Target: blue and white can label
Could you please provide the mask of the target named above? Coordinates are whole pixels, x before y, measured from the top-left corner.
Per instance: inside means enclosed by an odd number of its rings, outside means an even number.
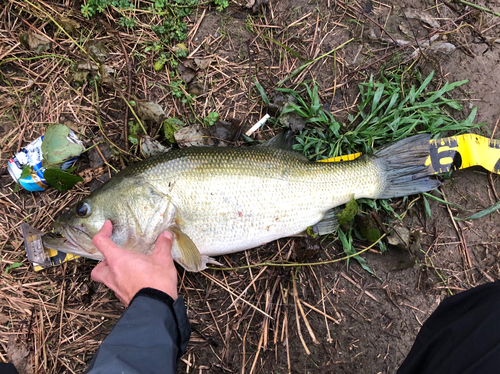
[[[41,136],[22,149],[8,161],[8,171],[14,180],[27,190],[32,191],[44,191],[50,186],[44,178],[44,173],[46,168],[42,167],[42,154],[41,147],[44,136]],[[64,162],[60,168],[64,170],[69,168],[77,161],[79,157],[75,157]],[[22,169],[27,166],[32,167],[32,171],[30,175],[21,179]],[[83,144],[76,136],[73,131],[70,130],[68,140],[73,142]]]

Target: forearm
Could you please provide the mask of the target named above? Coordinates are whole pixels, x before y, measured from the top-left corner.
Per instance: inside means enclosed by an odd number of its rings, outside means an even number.
[[[171,297],[160,291],[148,288],[144,288],[138,292],[123,315],[117,323],[109,335],[102,343],[88,368],[87,373],[95,374],[100,373],[120,373],[124,372],[133,374],[151,372],[175,373],[179,359],[185,351],[190,334],[190,328],[183,300],[181,296],[174,302]]]

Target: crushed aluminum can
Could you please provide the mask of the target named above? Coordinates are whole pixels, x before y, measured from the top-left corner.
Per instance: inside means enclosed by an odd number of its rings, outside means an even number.
[[[50,185],[45,181],[44,174],[46,168],[42,167],[42,154],[41,147],[44,136],[41,136],[22,149],[11,158],[8,162],[8,171],[14,180],[27,190],[32,191],[45,191]],[[70,168],[77,161],[79,157],[75,157],[65,161],[60,168],[63,170]],[[27,166],[34,168],[31,175],[21,179],[22,169]],[[69,141],[80,144],[83,144],[77,137],[71,129],[68,136]]]

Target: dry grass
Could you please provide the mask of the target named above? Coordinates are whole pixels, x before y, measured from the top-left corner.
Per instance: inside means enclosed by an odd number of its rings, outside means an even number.
[[[369,18],[358,4],[348,5],[338,2],[319,5],[322,11],[304,1],[300,9],[280,3],[267,5],[267,10],[253,16],[238,5],[219,15],[205,3],[188,21],[189,32],[186,45],[190,53],[184,63],[195,68],[195,59],[212,59],[210,67],[196,71],[203,91],[190,106],[172,96],[170,71],[156,72],[153,67],[157,55],[144,49],[158,38],[148,26],[161,22],[154,14],[130,13],[140,26],[131,32],[116,27],[118,16],[114,11],[105,12],[97,21],[84,19],[74,3],[62,4],[33,0],[32,5],[23,1],[8,0],[0,10],[0,172],[0,248],[2,257],[0,295],[0,359],[4,362],[25,343],[35,373],[83,372],[90,358],[124,310],[110,290],[89,280],[94,261],[80,259],[36,274],[25,257],[20,226],[22,222],[47,231],[55,217],[67,207],[89,192],[90,180],[78,185],[64,195],[51,189],[43,193],[13,192],[14,185],[3,166],[10,156],[41,135],[50,123],[68,123],[89,146],[103,136],[115,146],[111,166],[120,169],[139,157],[138,149],[124,141],[127,120],[133,117],[123,99],[152,101],[161,104],[168,116],[201,122],[211,112],[218,112],[222,120],[232,123],[237,133],[244,132],[268,111],[252,81],[255,76],[269,94],[281,80],[290,88],[305,80],[321,82],[320,98],[338,118],[354,111],[356,100],[355,82],[363,80],[383,63],[399,64],[416,43],[401,46],[366,42],[366,30],[372,27],[394,39],[386,24],[374,21],[384,15],[387,21],[394,10],[377,1]],[[192,275],[180,270],[180,293],[184,295],[193,329],[192,339],[181,365],[182,372],[268,372],[275,367],[281,372],[305,371],[318,372],[334,365],[347,366],[361,355],[355,338],[342,357],[337,352],[343,344],[339,334],[348,329],[345,314],[359,323],[393,324],[370,315],[385,296],[400,310],[411,311],[420,325],[429,312],[418,309],[419,303],[404,299],[405,285],[382,283],[357,271],[351,262],[349,275],[345,274],[345,264],[334,263],[328,266],[283,268],[268,265],[230,271],[207,271]],[[97,87],[88,81],[79,88],[72,83],[71,75],[78,63],[92,60],[86,50],[91,41],[103,41],[110,53],[105,64],[113,70],[114,81]],[[223,259],[229,267],[293,260],[299,240],[285,239],[268,245],[260,250],[232,255]],[[424,268],[429,268],[434,284],[425,286],[435,290],[443,286],[433,272],[448,273],[447,290],[461,290],[465,279],[468,286],[479,283],[478,272],[473,272],[462,227],[457,227],[464,259],[463,268],[436,268],[424,259]],[[474,21],[467,12],[451,16],[444,6],[439,6],[445,20],[441,28],[417,37],[421,40],[435,33],[445,33],[459,41],[461,50],[471,53],[463,25]],[[41,57],[19,44],[19,34],[29,31],[44,35],[52,41],[52,48]],[[70,17],[80,23],[78,34],[70,36],[54,23],[62,16]],[[314,259],[319,262],[339,258],[341,251],[329,244]],[[291,75],[296,69],[348,41],[353,34],[357,40]],[[445,238],[431,231],[427,253],[431,257]],[[253,135],[257,140],[275,133],[271,123]],[[489,22],[475,29],[487,37],[496,30]],[[423,56],[418,63],[439,68],[438,59]],[[417,226],[425,232],[421,210],[415,209],[411,213],[422,220]],[[152,136],[160,134],[158,124],[150,124],[148,131]],[[390,361],[389,349],[380,350],[380,356]],[[236,146],[241,139],[237,137],[225,141]],[[490,279],[496,278],[489,269],[481,270]],[[111,167],[105,165],[101,172],[111,175]],[[14,263],[23,263],[20,267],[7,270]],[[406,324],[408,330],[414,329],[414,321]],[[84,160],[79,171],[89,168]]]

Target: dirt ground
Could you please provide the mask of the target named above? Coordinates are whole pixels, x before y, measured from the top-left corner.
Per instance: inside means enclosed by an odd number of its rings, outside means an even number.
[[[421,232],[421,248],[426,255],[392,247],[382,255],[376,248],[362,255],[377,277],[368,274],[355,261],[330,263],[326,265],[289,267],[265,266],[229,271],[211,270],[190,274],[179,268],[180,292],[184,296],[193,330],[189,346],[179,366],[179,373],[326,373],[395,373],[409,351],[421,326],[442,300],[448,296],[500,278],[500,211],[473,221],[454,221],[459,211],[429,198],[432,217],[428,218],[421,198],[409,211],[402,225],[412,232]],[[48,15],[69,15],[80,22],[86,36],[76,40],[83,45],[91,38],[102,40],[110,50],[109,62],[126,93],[128,72],[124,50],[133,64],[131,90],[137,98],[160,102],[168,116],[190,113],[190,108],[161,88],[171,83],[166,71],[153,71],[151,60],[144,51],[149,36],[120,29],[119,37],[105,31],[104,22],[117,26],[116,13],[110,12],[95,21],[86,21],[79,12],[80,4],[34,2],[34,7],[11,0],[0,11],[0,137],[0,248],[2,257],[0,295],[0,360],[13,360],[24,367],[22,373],[82,373],[100,343],[125,309],[111,291],[89,279],[95,261],[80,259],[35,274],[25,255],[20,225],[23,221],[46,231],[60,212],[83,196],[112,171],[105,166],[91,169],[85,156],[77,171],[91,170],[91,177],[64,195],[52,189],[42,193],[13,192],[15,186],[5,167],[10,156],[43,133],[49,123],[72,123],[90,145],[101,137],[92,85],[74,87],[68,78],[72,67],[62,59],[24,59],[35,55],[18,43],[17,35],[34,27],[54,41],[52,53],[74,59],[79,52],[72,41],[54,28]],[[340,119],[354,112],[358,93],[357,84],[380,72],[381,66],[401,64],[426,74],[436,70],[437,82],[470,80],[455,93],[466,108],[455,115],[463,119],[475,105],[478,109],[476,121],[484,123],[483,136],[498,138],[500,113],[497,90],[500,80],[500,54],[497,40],[500,17],[456,3],[406,0],[399,2],[360,1],[348,4],[336,1],[272,0],[252,10],[233,1],[222,13],[207,5],[200,6],[188,22],[188,59],[213,58],[207,70],[195,68],[198,80],[205,88],[192,107],[201,119],[211,111],[219,112],[222,120],[246,130],[268,111],[249,77],[256,76],[269,95],[278,82],[304,62],[295,54],[311,60],[355,38],[341,49],[306,68],[287,83],[290,87],[302,81],[314,79],[320,83],[320,97]],[[440,187],[447,200],[476,213],[499,201],[500,177],[478,167],[455,172]],[[291,258],[303,244],[300,239],[285,238],[261,248],[224,257],[221,262],[233,267]],[[122,131],[125,106],[115,88],[101,88],[100,111],[106,136],[123,147]],[[411,56],[417,45],[395,46],[391,39],[424,42],[436,34],[457,48],[448,54],[427,50],[417,59]],[[337,243],[323,247],[307,261],[321,262],[344,256]],[[402,9],[412,8],[431,17],[437,25],[404,15]],[[500,7],[496,1],[479,1],[481,5],[499,13]],[[269,32],[289,50],[261,36]],[[254,137],[268,137],[272,129],[266,128]],[[125,166],[116,156],[111,163],[118,168]],[[359,250],[368,243],[358,242]]]

